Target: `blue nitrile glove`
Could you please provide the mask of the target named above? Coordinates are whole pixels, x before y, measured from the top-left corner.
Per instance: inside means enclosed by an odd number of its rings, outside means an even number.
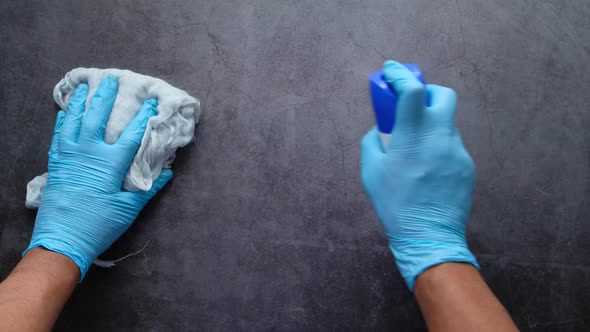
[[[397,106],[396,121],[389,146],[383,150],[376,127],[363,137],[361,163],[363,184],[376,213],[383,225],[398,267],[409,288],[413,290],[416,277],[430,267],[445,262],[464,262],[479,267],[473,255],[468,248],[465,237],[465,227],[470,212],[475,176],[474,163],[462,143],[459,133],[454,124],[457,97],[453,90],[435,85],[422,85],[407,68],[397,62],[387,61],[384,66],[384,78],[394,89],[399,97]],[[430,95],[431,105],[425,106],[425,93]]]
[[[106,144],[103,139],[106,126],[118,89],[118,82],[115,77],[109,76],[103,80],[93,97],[87,114],[84,116],[88,88],[87,84],[80,84],[70,102],[68,112],[59,111],[57,117],[52,143],[49,152],[48,181],[45,187],[36,220],[31,242],[25,253],[32,248],[41,246],[47,249],[67,256],[79,266],[82,279],[93,261],[127,230],[146,203],[173,177],[172,170],[163,170],[159,178],[155,180],[150,191],[124,192],[122,186],[129,167],[140,145],[149,117],[157,114],[157,100],[151,99],[146,101],[139,112],[114,144]]]

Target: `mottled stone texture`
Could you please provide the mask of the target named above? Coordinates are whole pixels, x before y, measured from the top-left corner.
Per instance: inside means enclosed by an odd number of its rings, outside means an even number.
[[[26,181],[45,170],[56,109],[51,97],[52,88],[65,72],[76,66],[118,67],[160,77],[200,98],[205,106],[195,143],[179,151],[173,182],[146,208],[130,231],[103,257],[113,258],[138,248],[151,239],[145,251],[110,270],[92,269],[58,320],[56,331],[288,331],[425,330],[419,310],[399,275],[378,222],[362,190],[359,175],[359,139],[373,124],[366,79],[387,58],[421,64],[428,81],[455,88],[461,98],[456,121],[479,172],[468,234],[469,243],[482,266],[483,275],[523,331],[580,331],[590,329],[590,92],[590,3],[585,0],[558,1],[508,0],[408,1],[243,1],[31,1],[1,1],[0,7],[0,99],[2,106],[0,126],[0,277],[5,277],[18,260],[31,234],[35,213],[24,208]]]

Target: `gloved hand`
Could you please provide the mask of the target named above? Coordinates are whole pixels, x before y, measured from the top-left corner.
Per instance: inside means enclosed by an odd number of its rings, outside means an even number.
[[[149,118],[157,113],[157,100],[151,99],[146,101],[139,112],[122,134],[116,144],[106,144],[103,139],[106,126],[118,89],[118,82],[115,77],[109,76],[103,80],[93,97],[87,114],[84,116],[88,88],[87,84],[80,84],[70,102],[68,112],[58,111],[52,143],[49,152],[48,179],[38,211],[31,243],[25,252],[39,246],[64,255],[73,260],[80,268],[82,280],[92,262],[127,230],[146,203],[173,177],[172,170],[164,170],[149,191],[128,192],[122,190],[123,181],[130,165],[141,143]]]
[[[372,129],[362,140],[361,168],[363,185],[383,226],[398,267],[409,288],[413,290],[416,277],[430,267],[445,262],[465,262],[480,268],[467,246],[465,236],[465,227],[470,212],[475,175],[474,163],[464,147],[454,121],[457,98],[455,92],[447,88],[434,85],[423,86],[406,67],[396,62],[386,61],[384,67],[385,80],[394,88],[398,96],[396,119],[389,146],[384,150],[381,145],[377,128]],[[426,92],[430,98],[430,105],[425,106]]]

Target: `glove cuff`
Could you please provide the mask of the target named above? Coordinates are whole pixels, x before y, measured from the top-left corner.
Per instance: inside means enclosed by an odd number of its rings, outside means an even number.
[[[467,263],[472,265],[479,270],[480,267],[476,260],[474,255],[470,252],[466,245],[449,246],[448,244],[432,244],[425,248],[418,248],[418,246],[411,248],[405,248],[402,250],[396,250],[390,244],[390,248],[395,257],[397,266],[409,289],[413,292],[416,279],[419,275],[429,268],[447,262],[456,262]]]

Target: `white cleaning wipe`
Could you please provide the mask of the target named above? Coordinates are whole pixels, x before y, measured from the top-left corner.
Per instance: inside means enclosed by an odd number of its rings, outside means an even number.
[[[150,119],[139,149],[131,165],[124,182],[124,188],[129,191],[150,190],[153,181],[160,175],[162,168],[169,168],[174,159],[176,148],[185,146],[193,140],[195,127],[200,115],[200,104],[199,100],[159,79],[135,73],[129,70],[85,68],[76,68],[67,73],[63,79],[55,86],[53,94],[55,102],[63,109],[68,111],[68,104],[77,87],[81,83],[88,83],[89,91],[86,103],[86,110],[89,109],[91,98],[98,87],[102,79],[109,75],[117,76],[119,83],[118,93],[106,127],[104,139],[106,143],[112,144],[117,141],[120,135],[139,111],[145,100],[155,97],[158,101],[158,114]],[[26,206],[30,208],[38,208],[47,179],[47,173],[36,177],[27,184]]]

